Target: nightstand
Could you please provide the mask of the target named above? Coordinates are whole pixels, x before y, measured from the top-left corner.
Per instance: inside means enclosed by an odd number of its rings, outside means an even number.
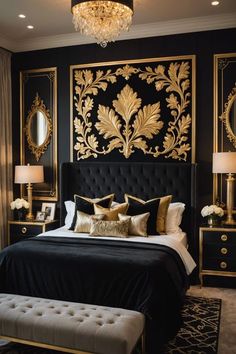
[[[47,221],[43,222],[35,221],[8,221],[8,245],[12,244],[27,238],[32,237],[44,232],[49,231],[58,227],[59,227],[59,222],[58,220],[54,220],[52,221]]]
[[[201,286],[203,285],[203,276],[207,275],[213,276],[236,277],[236,226],[233,227],[229,226],[219,226],[217,227],[200,227],[199,232],[199,275]]]

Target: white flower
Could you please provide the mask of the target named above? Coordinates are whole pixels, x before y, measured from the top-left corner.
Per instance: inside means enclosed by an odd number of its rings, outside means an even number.
[[[204,217],[211,215],[216,215],[220,217],[222,217],[224,214],[224,212],[222,208],[217,206],[218,205],[212,205],[208,206],[208,205],[204,207],[203,207],[201,211],[201,215]]]
[[[26,200],[18,198],[16,200],[11,202],[10,204],[11,210],[17,209],[18,210],[22,208],[28,209],[29,208],[29,204]]]

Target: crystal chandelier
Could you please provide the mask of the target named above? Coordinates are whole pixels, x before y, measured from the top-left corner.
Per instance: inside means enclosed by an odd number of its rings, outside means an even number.
[[[133,12],[133,0],[118,0],[114,1],[100,0],[71,0],[71,7],[73,15],[73,22],[75,29],[80,31],[83,34],[95,37],[97,41],[102,47],[106,47],[107,43],[113,41],[120,35],[121,31],[127,31],[131,25]]]

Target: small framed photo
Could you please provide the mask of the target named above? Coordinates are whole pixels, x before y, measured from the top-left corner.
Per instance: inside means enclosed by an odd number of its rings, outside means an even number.
[[[46,213],[41,211],[37,211],[36,218],[37,221],[45,221],[46,217]]]
[[[55,217],[56,203],[42,203],[42,207],[41,211],[45,213],[45,219],[46,221],[50,221],[54,220]]]

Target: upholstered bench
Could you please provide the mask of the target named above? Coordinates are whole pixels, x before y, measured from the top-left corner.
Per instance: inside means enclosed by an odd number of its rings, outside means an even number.
[[[122,309],[101,306],[31,297],[18,295],[4,294],[0,294],[0,337],[12,341],[71,353],[124,354],[130,354],[134,349],[139,338],[142,337],[142,350],[144,354],[144,342],[143,338],[144,324],[144,316],[138,312]]]

